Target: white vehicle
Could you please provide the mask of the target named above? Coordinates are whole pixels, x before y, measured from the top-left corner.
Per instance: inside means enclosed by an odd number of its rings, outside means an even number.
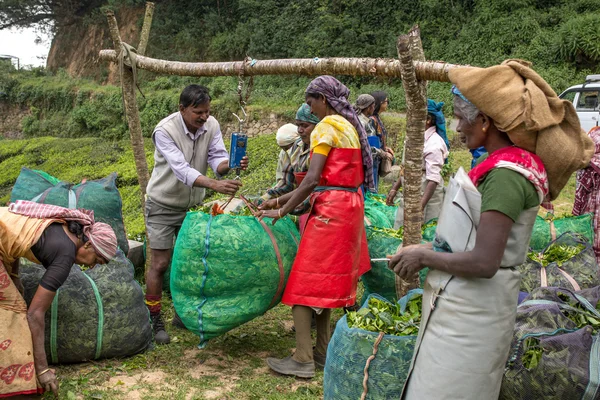
[[[560,98],[569,100],[573,103],[580,120],[581,125],[585,132],[589,132],[591,128],[599,126],[600,116],[599,97],[600,99],[600,74],[595,75],[587,75],[585,83],[572,86],[559,95]]]

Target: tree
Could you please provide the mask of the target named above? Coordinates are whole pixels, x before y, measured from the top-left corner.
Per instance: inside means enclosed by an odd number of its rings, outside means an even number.
[[[100,7],[105,2],[102,0],[0,0],[0,29],[11,28],[11,27],[22,28],[37,24],[53,22],[53,27],[68,25],[73,24],[96,8]]]

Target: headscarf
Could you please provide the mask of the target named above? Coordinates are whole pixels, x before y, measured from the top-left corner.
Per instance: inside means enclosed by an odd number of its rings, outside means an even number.
[[[362,94],[360,95],[359,95],[353,107],[357,114],[362,112],[373,104],[375,103],[375,98],[369,94]]]
[[[444,102],[436,103],[433,99],[428,99],[427,110],[428,113],[433,115],[435,118],[436,131],[439,136],[443,139],[448,149],[450,149],[450,144],[448,138],[447,138],[445,117],[442,111],[442,107],[444,106]]]
[[[298,128],[297,126],[291,123],[289,123],[282,126],[277,130],[276,137],[277,144],[281,147],[287,146],[293,144],[299,137],[297,130]]]
[[[357,130],[361,146],[362,159],[364,170],[364,183],[367,189],[371,191],[375,191],[373,171],[373,164],[371,150],[368,141],[366,132],[355,111],[350,104],[347,99],[349,95],[349,89],[335,78],[328,75],[323,75],[313,80],[307,87],[306,93],[317,93],[323,95],[328,103],[334,108],[334,110],[350,122]]]
[[[563,188],[574,171],[587,166],[594,152],[594,143],[582,129],[576,112],[572,103],[567,100],[559,98],[551,87],[525,61],[512,59],[488,68],[460,67],[449,70],[448,75],[451,82],[459,89],[462,94],[484,114],[490,117],[499,130],[507,133],[511,141],[517,146],[538,155],[544,163],[549,179],[550,187],[549,200],[555,199]]]
[[[306,103],[305,103],[301,105],[296,114],[296,120],[302,121],[314,124],[316,125],[320,122],[319,118],[315,115],[311,113],[310,106]]]
[[[65,221],[73,221],[78,223],[83,226],[83,232],[88,238],[96,253],[108,261],[115,257],[117,250],[117,238],[112,228],[107,224],[100,222],[95,222],[93,211],[82,209],[71,209],[53,205],[36,203],[31,201],[17,200],[16,202],[9,205],[8,211],[17,214],[26,216],[31,218],[46,219],[53,219]]]

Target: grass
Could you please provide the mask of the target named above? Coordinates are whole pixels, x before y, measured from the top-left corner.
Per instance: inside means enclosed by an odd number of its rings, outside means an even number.
[[[167,330],[171,336],[172,344],[156,346],[151,350],[126,359],[117,359],[73,365],[57,366],[61,386],[60,399],[174,399],[310,399],[323,398],[323,372],[319,370],[312,380],[298,379],[276,375],[268,370],[265,357],[285,357],[291,354],[291,350],[295,345],[295,333],[291,330],[292,322],[290,307],[278,305],[264,315],[209,342],[206,348],[198,350],[199,338],[190,332],[167,324]],[[168,322],[174,315],[170,299],[163,299],[163,312]],[[341,317],[341,311],[335,310],[334,321]],[[44,398],[51,399],[52,395],[46,394]]]

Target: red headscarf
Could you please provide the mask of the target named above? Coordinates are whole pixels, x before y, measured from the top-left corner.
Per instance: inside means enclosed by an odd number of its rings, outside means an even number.
[[[112,228],[107,224],[99,222],[95,222],[93,211],[82,209],[70,209],[58,206],[46,204],[42,204],[29,201],[19,200],[9,205],[9,212],[33,218],[44,219],[54,219],[66,221],[74,221],[82,225],[84,234],[88,237],[91,244],[98,255],[102,256],[105,260],[109,261],[116,255],[117,249],[117,238]]]

